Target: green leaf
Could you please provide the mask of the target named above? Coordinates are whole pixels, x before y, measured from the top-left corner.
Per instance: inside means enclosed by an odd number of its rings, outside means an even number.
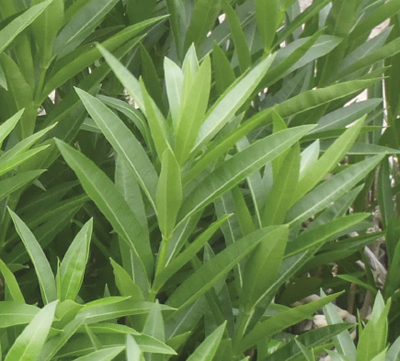
[[[125,297],[131,297],[132,301],[144,301],[143,295],[139,287],[134,283],[132,279],[126,271],[121,266],[111,259],[110,260],[111,264],[113,268],[113,271],[116,285],[121,295]]]
[[[283,118],[311,109],[315,108],[327,102],[329,102],[360,92],[376,83],[379,79],[369,79],[367,80],[355,80],[332,85],[327,87],[314,90],[309,90],[301,93],[283,102],[278,104],[274,107],[278,114]]]
[[[212,361],[220,343],[226,326],[226,322],[221,325],[212,333],[199,345],[191,356],[186,361]]]
[[[235,81],[236,77],[231,65],[224,51],[216,44],[214,44],[212,55],[212,60],[215,78],[215,84],[219,95],[223,94],[226,89]]]
[[[43,300],[45,304],[47,304],[57,299],[57,294],[53,272],[49,263],[40,245],[33,234],[26,225],[14,212],[9,209],[9,211],[17,231],[28,253],[35,268],[35,270],[39,283]]]
[[[126,355],[127,361],[144,361],[144,357],[140,348],[135,340],[131,335],[127,335],[126,350]]]
[[[244,338],[236,347],[238,352],[242,352],[261,341],[272,336],[290,326],[310,317],[315,312],[338,297],[341,293],[337,293],[312,302],[308,304],[292,308],[257,324]]]
[[[33,157],[49,147],[49,145],[44,145],[15,155],[8,157],[6,155],[0,158],[0,175],[2,175],[9,172],[16,168],[20,165],[24,163],[33,158]]]
[[[251,67],[251,55],[243,29],[238,16],[230,4],[228,0],[222,0],[223,8],[229,23],[230,28],[238,59],[241,72],[244,73],[247,69]],[[215,45],[218,49],[220,48]]]
[[[165,57],[164,60],[165,85],[173,124],[177,124],[178,120],[181,104],[184,77],[181,69],[176,63]]]
[[[160,83],[158,74],[153,59],[148,52],[145,47],[141,44],[140,49],[141,60],[142,70],[142,78],[151,96],[154,100],[158,107],[162,109],[163,107],[163,91]]]
[[[338,352],[346,357],[350,360],[355,360],[357,351],[352,339],[348,331],[343,331],[343,332],[334,337],[333,336],[333,341]],[[342,323],[342,319],[334,305],[330,303],[324,306],[323,311],[324,309],[324,314],[328,323],[332,325]],[[321,290],[321,296],[326,297],[325,293]]]
[[[388,159],[384,159],[381,164],[379,170],[378,187],[378,192],[377,196],[384,230],[390,219],[396,219],[395,207],[391,185],[391,181],[390,166]]]
[[[37,104],[41,104],[53,90],[62,86],[65,82],[73,77],[77,74],[91,65],[100,58],[102,54],[97,47],[92,47],[89,44],[89,47],[83,47],[75,52],[63,58],[55,63],[42,91],[35,99]],[[143,30],[161,19],[162,18],[155,18],[127,27],[113,36],[102,42],[102,46],[109,51],[112,51],[137,35]],[[142,39],[136,38],[129,43],[129,47],[132,48]],[[98,78],[96,77],[96,82],[98,82]]]
[[[110,320],[116,319],[127,316],[143,314],[148,314],[154,306],[154,304],[149,302],[135,302],[126,297],[106,297],[85,304],[79,314],[86,318],[84,324],[90,324]],[[163,305],[161,305],[162,311],[173,310],[173,308]]]
[[[162,287],[162,285],[195,256],[203,247],[207,243],[211,237],[219,228],[231,215],[231,214],[222,217],[213,223],[203,232],[182,252],[175,258],[171,260],[167,260],[166,268],[156,275],[153,285],[153,289],[158,290]]]
[[[278,274],[281,263],[283,258],[289,231],[287,226],[280,226],[266,236],[253,251],[246,263],[245,269],[243,273],[243,285],[240,296],[240,300],[245,313],[252,312],[265,295],[266,291],[275,280]]]
[[[398,337],[391,345],[387,353],[386,357],[386,361],[399,361],[400,359],[400,337]]]
[[[123,351],[125,350],[125,346],[115,346],[117,347],[112,347],[106,348],[96,351],[84,356],[76,358],[75,361],[110,361],[112,360]]]
[[[147,277],[151,277],[153,269],[153,257],[149,243],[143,240],[146,234],[140,225],[132,211],[113,183],[96,165],[82,154],[61,141],[56,140],[56,143],[68,164],[74,171],[77,175],[84,189],[96,204],[113,226],[117,232],[127,243],[137,255],[147,273]]]
[[[183,165],[189,156],[191,150],[195,143],[196,138],[204,120],[205,115],[207,108],[210,90],[211,80],[211,63],[208,55],[203,61],[194,78],[189,77],[189,74],[185,74],[184,85],[182,92],[182,96],[179,114],[175,130],[175,152],[179,164]]]
[[[299,182],[296,189],[295,194],[290,203],[293,204],[300,199],[320,182],[326,174],[328,174],[342,159],[355,141],[364,123],[364,119],[360,119],[335,141],[333,145],[311,166],[307,170],[307,171]]]
[[[294,205],[288,213],[287,220],[293,226],[299,224],[309,217],[323,209],[336,199],[344,194],[352,188],[370,172],[374,169],[377,164],[381,161],[384,155],[376,155],[352,166],[336,175],[334,177],[318,186]]]
[[[300,163],[300,149],[299,145],[294,145],[284,159],[284,161],[279,171],[274,180],[273,186],[268,195],[262,217],[262,222],[263,226],[267,226],[271,225],[280,224],[284,222],[290,203],[293,198],[293,191],[295,193],[298,182]]]
[[[181,182],[181,173],[179,165],[173,153],[168,149],[166,149],[162,158],[161,171],[158,183],[156,195],[156,206],[158,221],[158,223],[164,239],[169,239],[175,227],[177,215],[181,205],[183,197],[182,185]]]
[[[63,327],[62,331],[48,340],[43,347],[38,360],[47,361],[51,361],[56,354],[62,347],[68,343],[71,337],[75,334],[78,329],[83,323],[85,318],[81,316],[77,316]]]
[[[22,14],[16,18],[0,31],[0,53],[2,53],[15,38],[17,36],[27,27],[51,4],[51,0],[45,1],[40,4],[33,6],[29,8]]]
[[[300,348],[301,352],[307,361],[315,361],[314,355],[312,351],[312,350],[309,349],[302,344],[296,339],[295,340],[295,341],[298,347]]]
[[[21,118],[25,110],[21,110],[18,112],[10,118],[5,121],[0,127],[0,146],[2,145],[5,138],[10,134],[17,124],[18,122]]]
[[[184,45],[185,50],[189,49],[189,48],[193,42],[197,48],[199,47],[206,37],[206,34],[210,31],[216,20],[219,14],[221,7],[221,0],[199,0],[195,2],[195,4],[191,19],[186,35]]]
[[[82,285],[89,256],[90,241],[93,227],[93,220],[91,219],[84,225],[69,247],[61,263],[59,271],[61,282],[61,293],[59,296],[61,301],[68,299],[75,300]]]
[[[213,201],[257,170],[281,154],[289,148],[314,126],[303,126],[290,129],[279,132],[256,142],[241,152],[238,153],[230,159],[225,162],[208,176],[188,195],[182,205],[179,217],[185,219],[194,213]]]
[[[38,313],[39,309],[34,306],[19,302],[11,301],[2,301],[0,304],[0,328],[6,328],[19,325],[27,324],[31,322]]]
[[[261,62],[229,87],[208,112],[205,120],[200,129],[194,148],[196,150],[206,143],[218,133],[231,119],[249,97],[251,93],[255,90],[260,81],[268,70],[274,58],[273,56],[269,56],[261,61]]]
[[[356,213],[329,222],[318,226],[311,230],[307,230],[303,232],[296,238],[287,244],[285,253],[285,257],[288,257],[294,254],[304,251],[317,245],[322,247],[322,244],[339,236],[343,235],[343,232],[358,224],[371,215],[367,213]]]
[[[257,23],[258,30],[262,37],[264,42],[264,47],[267,52],[270,52],[274,39],[276,35],[276,31],[280,25],[283,19],[283,13],[280,0],[255,0],[255,12]]]
[[[348,329],[352,325],[350,324],[340,323],[342,324],[338,324],[330,325],[320,328],[302,333],[295,338],[304,345],[309,348],[319,347],[324,344],[328,347],[331,347],[331,343],[328,342],[336,335]],[[304,360],[301,354],[301,351],[295,341],[294,339],[288,343],[284,345],[270,355],[269,355],[262,361],[295,361]],[[342,361],[352,361],[347,359],[345,360],[339,360]]]
[[[218,254],[209,261],[201,266],[198,270],[183,282],[174,292],[169,298],[167,302],[168,305],[182,309],[199,298],[202,295],[225,277],[228,272],[256,247],[262,241],[269,237],[270,233],[275,231],[280,228],[274,226],[255,231],[252,233],[232,244]]]
[[[133,172],[150,202],[154,202],[155,198],[158,176],[145,151],[141,144],[120,119],[99,100],[80,89],[75,89],[91,116],[115,150]]]
[[[382,101],[382,99],[370,99],[363,101],[354,103],[350,105],[336,110],[327,114],[320,118],[316,127],[309,133],[311,134],[333,129],[343,128],[366,114],[370,112],[379,105]]]
[[[161,341],[165,342],[165,331],[164,322],[159,302],[157,299],[146,320],[142,333],[153,337]]]
[[[64,24],[64,0],[53,0],[51,3],[32,25],[32,32],[35,44],[37,46],[40,59],[41,70],[48,68],[53,57],[53,46],[58,32]],[[30,5],[32,6],[43,2],[43,0],[33,0]]]
[[[353,40],[358,40],[357,38],[361,36],[367,37],[373,28],[381,23],[387,19],[393,16],[400,11],[400,0],[391,0],[379,5],[375,9],[362,19],[352,31],[349,37]]]
[[[34,171],[30,171],[21,173],[9,178],[0,181],[0,200],[2,200],[10,195],[14,192],[23,187],[37,178],[45,171],[43,170],[36,170]]]
[[[17,281],[14,275],[3,261],[0,258],[0,271],[3,276],[5,282],[5,286],[6,286],[13,300],[17,302],[25,303],[25,300],[19,286]]]
[[[143,116],[140,111],[133,106],[122,100],[106,96],[101,95],[97,95],[97,98],[101,100],[104,104],[122,113],[128,117],[134,124],[138,129],[148,145],[150,142],[151,137],[150,133],[149,128]]]
[[[165,118],[153,100],[148,93],[144,84],[142,80],[140,83],[141,87],[141,93],[143,98],[144,106],[142,109],[146,116],[148,121],[151,134],[154,142],[158,157],[161,159],[163,154],[166,149],[171,149],[170,142],[170,135]]]
[[[357,361],[366,360],[371,360],[376,356],[385,350],[387,341],[388,323],[387,317],[390,307],[391,302],[389,301],[386,306],[379,291],[376,296],[370,320],[360,334],[357,349]]]
[[[92,0],[81,9],[63,28],[55,40],[54,47],[54,53],[59,59],[72,51],[99,25],[104,18],[116,4],[119,0]]]
[[[16,360],[23,361],[36,361],[46,341],[54,317],[55,309],[57,305],[57,300],[48,304],[36,314],[34,318],[18,337],[11,347],[6,356],[4,361],[12,361]]]

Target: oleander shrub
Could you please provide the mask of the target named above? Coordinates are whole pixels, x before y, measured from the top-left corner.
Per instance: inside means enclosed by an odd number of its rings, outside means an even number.
[[[400,90],[397,79],[400,47],[399,0],[315,0],[307,8],[304,1],[286,0],[119,0],[7,0],[0,2],[0,178],[0,269],[3,284],[0,306],[0,347],[4,360],[127,360],[131,361],[202,360],[314,360],[321,357],[351,361],[400,359],[398,280],[398,216],[397,212]],[[323,328],[307,321],[319,312],[327,324]],[[359,324],[342,320],[343,310]]]

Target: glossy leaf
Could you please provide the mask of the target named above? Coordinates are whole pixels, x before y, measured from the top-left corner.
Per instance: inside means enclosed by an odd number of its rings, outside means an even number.
[[[133,213],[109,178],[86,157],[61,141],[57,140],[56,143],[64,157],[77,175],[87,193],[104,213],[116,230],[138,256],[140,260],[145,266],[148,276],[151,275],[152,270],[153,258],[149,244],[142,241],[144,236],[139,223]]]
[[[48,304],[41,310],[37,313],[33,319],[29,324],[22,332],[11,347],[6,356],[4,361],[11,361],[15,360],[26,361],[33,361],[37,359],[47,338],[54,317],[55,309],[57,305],[57,301]]]
[[[270,337],[276,333],[281,331],[290,326],[307,318],[320,308],[337,298],[340,294],[336,294],[327,296],[311,303],[293,308],[283,312],[256,325],[244,338],[237,346],[237,351],[244,351],[258,342],[266,338]]]
[[[44,303],[47,304],[57,299],[57,295],[53,271],[40,245],[33,234],[22,220],[13,212],[9,210],[11,216],[17,231],[28,253],[35,268],[35,270],[39,283]]]
[[[229,246],[218,254],[208,262],[204,264],[192,275],[181,284],[169,298],[167,304],[173,307],[183,308],[196,300],[216,283],[225,277],[225,275],[260,243],[267,238],[271,232],[277,231],[277,227],[271,227],[259,230],[250,234]]]
[[[61,301],[68,299],[74,300],[78,294],[82,284],[85,273],[85,271],[89,256],[89,250],[90,242],[93,226],[93,221],[89,220],[77,235],[69,247],[61,263],[59,271],[61,282],[61,293],[59,296]]]
[[[190,361],[212,361],[214,356],[221,341],[226,325],[226,323],[223,323],[212,333],[197,347],[195,351],[187,360]]]
[[[243,151],[238,153],[205,178],[197,188],[187,196],[187,199],[183,202],[180,214],[180,218],[186,218],[197,211],[201,209],[257,170],[281,154],[289,148],[313,127],[311,126],[305,126],[286,130],[270,136],[255,143]]]
[[[173,153],[168,149],[163,153],[161,170],[156,193],[156,206],[159,226],[164,238],[169,239],[175,227],[177,215],[181,205],[183,197],[183,194],[181,180],[181,173],[179,165]]]

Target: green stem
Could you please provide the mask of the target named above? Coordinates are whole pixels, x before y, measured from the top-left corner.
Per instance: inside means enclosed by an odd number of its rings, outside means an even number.
[[[164,236],[161,242],[160,249],[157,259],[156,269],[155,278],[165,267],[165,266],[167,258],[167,251],[168,245],[170,238],[164,238]]]
[[[239,317],[238,326],[236,330],[234,338],[233,345],[239,345],[239,344],[243,338],[247,329],[249,323],[254,312],[253,310],[247,311],[248,310],[243,310],[242,312],[241,310]]]

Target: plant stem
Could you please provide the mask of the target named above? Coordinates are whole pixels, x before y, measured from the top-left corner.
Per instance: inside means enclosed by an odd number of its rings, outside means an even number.
[[[240,312],[239,317],[238,326],[236,330],[234,338],[233,345],[238,345],[243,338],[249,323],[254,312],[253,310],[247,311],[248,310],[244,310]]]

